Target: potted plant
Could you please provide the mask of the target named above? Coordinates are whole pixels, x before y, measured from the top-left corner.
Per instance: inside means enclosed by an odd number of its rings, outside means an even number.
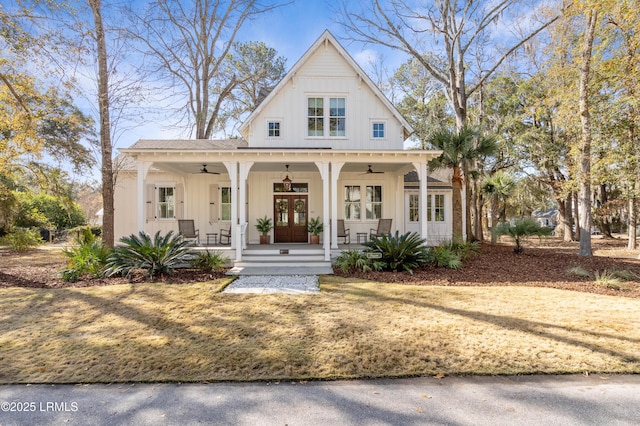
[[[256,229],[261,233],[260,238],[260,244],[269,244],[269,237],[268,233],[273,229],[272,219],[265,216],[257,219]]]
[[[311,218],[308,223],[308,231],[311,235],[310,236],[310,244],[319,244],[319,235],[323,230],[323,224],[319,216],[315,218]]]

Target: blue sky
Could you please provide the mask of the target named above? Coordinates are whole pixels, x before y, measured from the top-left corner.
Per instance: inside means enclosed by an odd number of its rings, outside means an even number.
[[[262,41],[277,51],[279,55],[287,58],[286,69],[290,69],[324,31],[328,29],[367,73],[371,74],[368,61],[381,55],[384,57],[384,64],[391,73],[406,59],[406,55],[400,52],[395,52],[383,47],[350,42],[344,39],[344,31],[334,18],[334,12],[332,8],[337,7],[335,2],[329,2],[322,0],[297,0],[291,4],[272,11],[246,23],[236,38],[239,41]],[[161,124],[148,123],[141,127],[128,131],[118,141],[116,148],[126,148],[141,138],[149,139],[158,138],[173,138],[184,137],[180,130],[169,130]]]

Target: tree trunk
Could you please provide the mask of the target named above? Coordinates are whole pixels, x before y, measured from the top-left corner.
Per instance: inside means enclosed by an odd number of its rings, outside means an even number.
[[[474,226],[475,234],[476,238],[480,241],[484,241],[484,237],[482,225],[483,205],[483,198],[481,194],[478,189],[478,183],[474,179],[474,194],[476,198],[474,202],[475,211],[474,220]]]
[[[103,227],[102,234],[103,244],[108,247],[113,247],[114,243],[114,177],[112,163],[112,149],[110,133],[111,129],[109,110],[109,88],[106,43],[101,11],[101,0],[88,0],[88,3],[92,10],[95,28],[95,36],[98,55],[98,98],[100,121],[100,136],[102,168],[101,166],[102,182],[103,210]]]
[[[466,225],[467,241],[471,241],[471,242],[476,240],[473,230],[472,225],[472,217],[471,213],[472,209],[472,201],[471,180],[469,176],[468,170],[465,170],[465,178],[464,176],[465,184],[465,213],[466,211],[465,219]]]
[[[452,228],[452,234],[453,238],[462,239],[463,235],[462,230],[462,197],[461,192],[463,180],[461,173],[460,167],[453,167],[452,188]]]
[[[608,216],[604,216],[600,225],[602,233],[605,237],[612,238],[611,229],[611,224],[610,220]],[[600,185],[600,199],[601,207],[605,208],[608,201],[607,187],[608,186],[604,183]]]
[[[591,205],[590,201],[591,189],[590,185],[591,175],[591,118],[589,108],[589,96],[588,89],[590,78],[590,70],[593,45],[598,14],[596,10],[591,10],[589,14],[588,25],[585,31],[584,40],[584,46],[582,54],[582,62],[580,72],[580,115],[582,127],[582,137],[580,151],[580,200],[583,207],[580,216],[580,245],[579,256],[592,256],[591,239]]]
[[[574,192],[572,194],[573,206],[572,225],[572,229],[575,229],[573,236],[573,241],[579,241],[580,237],[581,231],[579,223],[580,212],[579,203],[579,197],[578,193]]]
[[[628,202],[629,215],[628,238],[628,244],[627,248],[634,251],[637,247],[637,238],[636,231],[637,223],[636,204],[636,200],[633,196]]]

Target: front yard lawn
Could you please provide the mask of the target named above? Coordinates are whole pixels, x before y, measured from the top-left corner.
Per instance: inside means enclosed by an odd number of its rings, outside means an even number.
[[[415,375],[569,373],[605,372],[612,373],[640,373],[640,299],[537,287],[463,287],[421,286],[360,281],[352,278],[322,277],[320,295],[245,295],[217,293],[226,278],[191,284],[139,283],[80,288],[51,289],[10,287],[0,289],[0,383],[161,381],[288,380],[410,376]]]

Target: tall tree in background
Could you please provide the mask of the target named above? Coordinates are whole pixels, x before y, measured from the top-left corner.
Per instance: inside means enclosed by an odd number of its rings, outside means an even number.
[[[240,80],[235,73],[226,73],[226,67],[236,37],[241,27],[248,21],[279,6],[279,3],[260,3],[254,0],[180,0],[154,0],[144,16],[136,16],[134,24],[138,27],[133,30],[132,36],[142,41],[156,71],[170,83],[174,91],[184,96],[188,122],[193,125],[195,139],[210,139],[218,125],[218,118],[224,101],[231,95]]]
[[[98,100],[100,120],[100,139],[102,164],[101,168],[103,204],[103,228],[102,232],[103,244],[108,247],[113,247],[114,243],[114,179],[112,155],[111,128],[109,94],[109,80],[105,31],[102,18],[101,0],[87,0],[92,12],[94,24],[94,36],[97,50],[98,78]]]
[[[467,123],[467,105],[469,96],[478,90],[499,68],[502,63],[521,47],[556,20],[557,16],[532,25],[520,34],[514,33],[512,37],[501,37],[510,43],[501,49],[497,46],[498,40],[492,39],[492,46],[488,42],[492,37],[491,30],[513,18],[509,25],[513,25],[520,17],[524,23],[534,21],[522,1],[512,0],[501,0],[497,2],[445,0],[429,2],[425,5],[411,0],[370,0],[362,3],[343,3],[341,23],[352,39],[366,43],[379,44],[406,52],[419,63],[441,84],[446,88],[447,98],[456,118],[456,128],[460,131]],[[353,5],[364,3],[362,10],[357,12],[350,9]],[[484,53],[489,48],[492,54]]]

